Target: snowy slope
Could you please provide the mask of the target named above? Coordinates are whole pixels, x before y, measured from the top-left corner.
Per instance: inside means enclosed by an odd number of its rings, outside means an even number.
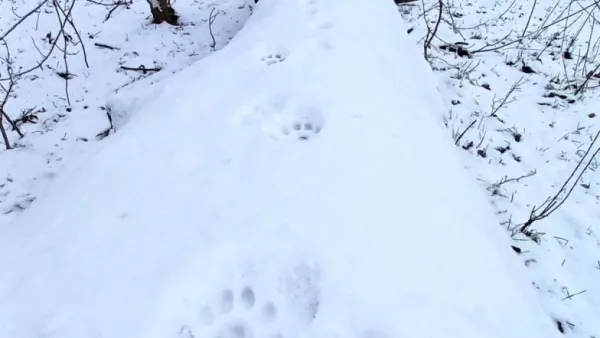
[[[38,199],[20,218],[0,230],[0,337],[216,337],[360,336],[365,338],[406,337],[556,337],[550,318],[542,311],[495,222],[484,196],[460,165],[437,117],[442,109],[430,70],[408,38],[392,1],[293,1],[273,0],[261,2],[243,29],[225,49],[156,85],[136,107],[127,106],[131,119],[96,153],[82,159],[52,183],[49,194]]]
[[[507,0],[489,1],[453,0],[445,1],[439,25],[428,52],[431,66],[435,71],[442,96],[448,106],[438,116],[447,125],[449,142],[456,141],[462,161],[477,180],[495,210],[498,225],[511,240],[517,256],[527,268],[528,278],[547,312],[554,318],[557,331],[574,338],[600,337],[600,241],[597,228],[600,215],[600,177],[598,173],[598,158],[592,156],[600,146],[594,139],[600,129],[600,37],[598,21],[600,7],[592,0],[544,2],[533,0],[513,1]],[[434,28],[440,16],[438,0],[426,0],[400,5],[400,11],[410,23],[410,36],[422,51],[424,38]],[[547,217],[535,222],[525,234],[518,230],[529,218],[533,208],[538,207],[554,195],[561,201],[560,207]]]
[[[146,84],[159,82],[200,59],[222,48],[239,30],[250,14],[253,1],[235,0],[221,0],[213,4],[198,0],[179,2],[175,6],[180,16],[180,26],[156,25],[151,23],[146,0],[126,1],[59,1],[66,11],[74,4],[71,17],[77,30],[67,24],[65,31],[71,38],[65,49],[59,33],[60,23],[54,6],[48,1],[38,13],[25,17],[35,7],[37,2],[12,0],[0,2],[0,103],[4,99],[8,85],[8,66],[12,66],[14,72],[35,68],[32,72],[16,78],[16,83],[8,98],[4,110],[18,125],[25,137],[21,138],[4,119],[13,149],[6,151],[3,142],[0,146],[0,227],[26,211],[31,203],[44,194],[48,184],[62,173],[62,169],[79,156],[93,150],[98,146],[110,125],[105,109],[107,98],[123,91],[142,79],[147,79]],[[68,71],[72,76],[67,82],[57,73]],[[160,71],[135,71],[137,67],[160,69]],[[43,67],[34,67],[48,55]],[[56,40],[60,49],[51,49]],[[65,62],[62,50],[66,50],[68,54]],[[209,24],[209,15],[215,15],[214,20]]]

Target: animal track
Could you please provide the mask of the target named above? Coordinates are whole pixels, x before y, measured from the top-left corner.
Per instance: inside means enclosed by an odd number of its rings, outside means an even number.
[[[241,291],[240,298],[242,302],[242,303],[246,309],[250,309],[254,306],[255,302],[255,297],[254,292],[250,287],[246,287]]]
[[[220,312],[223,314],[226,314],[231,312],[233,308],[234,297],[232,291],[228,289],[226,289],[222,291],[219,303]]]
[[[308,7],[307,12],[308,15],[311,16],[316,15],[318,13],[318,9],[313,7]]]
[[[322,115],[319,110],[314,108],[307,111],[306,114],[301,115],[294,119],[282,124],[281,129],[282,136],[291,136],[303,141],[311,138],[318,134],[322,131],[324,124],[324,120]]]
[[[238,290],[226,288],[221,291],[214,303],[204,306],[199,312],[198,317],[202,331],[208,331],[198,335],[192,335],[196,337],[217,338],[285,338],[276,328],[274,324],[278,314],[278,308],[271,300],[261,300],[256,294],[254,290],[251,286],[246,286]]]
[[[332,50],[334,47],[331,41],[327,36],[330,29],[334,28],[335,24],[327,13],[324,12],[319,0],[300,0],[300,4],[304,7],[304,11],[308,18],[309,25],[316,33],[316,41],[321,48],[325,50]]]
[[[285,57],[279,54],[272,54],[261,58],[261,61],[265,63],[267,66],[282,62],[285,60]]]
[[[172,327],[159,324],[159,331],[165,329],[171,332],[160,336],[183,338],[294,338],[305,337],[304,332],[310,332],[318,311],[320,291],[319,286],[321,273],[317,263],[305,259],[291,258],[285,253],[275,259],[270,251],[236,263],[236,269],[225,271],[204,283],[200,287],[194,282],[183,284],[184,289],[176,294],[175,301],[165,307],[168,315],[172,312],[180,326],[174,332]],[[265,259],[271,260],[273,264],[256,265]],[[347,337],[351,338],[388,338],[386,337]],[[177,291],[182,287],[177,285]],[[173,299],[169,294],[168,299]]]
[[[314,106],[307,105],[297,98],[291,98],[287,95],[276,95],[269,98],[261,98],[257,103],[242,107],[238,113],[240,125],[245,128],[252,127],[257,127],[274,139],[288,139],[307,140],[321,133],[325,125],[325,120],[323,115],[319,109]]]
[[[318,134],[321,130],[320,126],[316,126],[309,122],[295,121],[292,125],[290,130],[290,126],[282,126],[282,134],[286,136],[292,135],[297,137],[300,140],[308,140],[312,136]]]
[[[325,21],[318,24],[317,29],[327,30],[333,27],[335,25],[331,22],[329,21]]]

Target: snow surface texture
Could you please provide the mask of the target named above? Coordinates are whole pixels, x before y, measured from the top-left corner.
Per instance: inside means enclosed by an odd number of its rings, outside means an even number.
[[[438,116],[444,108],[428,65],[405,34],[406,30],[392,1],[262,0],[244,27],[226,48],[155,85],[128,115],[127,123],[104,141],[104,146],[67,168],[19,219],[0,228],[0,268],[0,286],[0,336],[5,337],[254,337],[350,337],[373,338],[414,337],[554,337],[559,335],[527,282],[481,190],[463,170]],[[148,83],[138,82],[132,90]],[[112,106],[119,109],[118,97]]]
[[[26,137],[21,139],[8,128],[14,150],[5,153],[4,144],[0,146],[0,227],[15,218],[39,196],[44,194],[47,186],[71,162],[99,146],[98,141],[110,126],[106,113],[112,102],[111,97],[145,78],[143,90],[153,90],[152,83],[158,83],[192,63],[221,48],[237,33],[252,11],[243,0],[221,0],[216,4],[195,0],[176,4],[181,24],[177,27],[151,24],[147,2],[143,0],[126,5],[99,5],[95,2],[77,0],[73,9],[73,20],[83,41],[79,43],[76,32],[68,25],[66,29],[73,42],[68,45],[68,70],[72,77],[65,87],[65,80],[56,74],[66,71],[62,52],[55,50],[42,68],[21,77],[4,110],[16,120]],[[15,70],[24,70],[34,67],[50,49],[56,37],[59,24],[52,5],[43,6],[39,15],[35,14],[7,36],[6,41]],[[0,1],[0,37],[34,7],[34,2]],[[0,79],[7,77],[5,45],[0,45]],[[213,8],[217,16],[212,25],[215,47],[209,32],[208,16]],[[161,68],[159,72],[145,72],[125,70],[120,67],[141,68]],[[138,96],[139,90],[126,93],[131,98]],[[118,128],[120,120],[115,119],[113,127]],[[72,2],[68,1],[63,4],[68,9]],[[67,102],[66,88],[72,101]],[[57,46],[63,48],[61,37]],[[5,97],[0,88],[0,100]]]
[[[600,215],[600,183],[598,173],[598,158],[592,161],[588,170],[577,180],[578,170],[572,182],[575,188],[564,203],[555,213],[531,226],[532,236],[527,237],[518,231],[519,225],[527,220],[534,206],[539,206],[550,196],[566,197],[566,191],[558,191],[581,160],[586,165],[591,156],[582,156],[600,129],[598,117],[600,110],[600,27],[597,19],[600,15],[600,8],[592,1],[561,1],[546,3],[533,0],[515,1],[490,1],[444,0],[441,22],[428,54],[445,102],[449,108],[439,114],[455,139],[464,132],[458,144],[463,162],[480,182],[496,212],[499,224],[513,240],[512,244],[528,270],[529,276],[547,313],[554,318],[557,330],[571,337],[600,337],[600,241],[597,228]],[[426,23],[433,30],[439,17],[438,0],[427,1],[400,5],[401,14],[410,22],[410,36],[423,51],[423,38],[427,33]],[[576,93],[591,72],[592,77],[587,83],[586,90]],[[425,21],[422,6],[428,11]],[[462,52],[450,49],[460,47]]]

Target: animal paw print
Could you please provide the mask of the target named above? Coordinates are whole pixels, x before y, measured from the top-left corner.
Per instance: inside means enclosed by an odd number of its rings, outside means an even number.
[[[292,123],[283,124],[281,128],[281,133],[285,136],[291,136],[303,141],[307,140],[313,137],[321,132],[323,128],[324,124],[324,119],[321,113],[317,109],[312,109],[307,112],[304,116],[299,116],[295,119],[290,121]]]
[[[292,135],[297,137],[300,140],[307,140],[311,137],[321,132],[321,128],[315,125],[309,121],[301,122],[303,121],[296,121],[291,126],[284,126],[282,129],[282,134],[286,136]]]
[[[319,9],[319,2],[316,0],[304,0],[303,4],[305,11],[309,18],[312,23],[313,28],[316,28],[320,30],[327,30],[334,27],[334,23],[325,16]]]
[[[227,288],[222,290],[214,304],[210,304],[201,309],[199,313],[199,318],[200,324],[203,330],[208,332],[200,335],[201,337],[212,338],[285,338],[275,328],[275,321],[278,315],[278,310],[276,306],[272,301],[259,299],[252,287],[247,286],[237,290]]]
[[[285,59],[285,57],[279,54],[272,54],[261,58],[261,61],[265,63],[268,66],[278,63],[283,62]]]

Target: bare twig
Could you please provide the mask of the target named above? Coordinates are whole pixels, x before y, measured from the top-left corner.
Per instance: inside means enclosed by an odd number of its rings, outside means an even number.
[[[65,93],[67,102],[70,107],[71,104],[69,89],[69,83],[70,75],[68,63],[67,52],[68,44],[69,40],[66,35],[64,31],[62,35],[64,44],[63,55],[63,60],[65,68],[64,76],[62,76],[65,80]],[[56,12],[57,18],[61,26],[64,27],[64,25],[67,21],[67,17],[65,12],[61,7],[57,0],[53,0],[54,7],[56,8]],[[60,15],[60,11],[65,15],[64,22]],[[75,0],[73,0],[74,4]]]
[[[429,59],[427,51],[427,41],[429,41],[429,37],[431,33],[431,29],[427,20],[427,16],[428,10],[425,9],[426,5],[425,4],[425,0],[421,0],[421,2],[423,9],[423,14],[422,12],[424,22],[427,30],[427,32],[425,37],[425,41],[423,47],[423,51],[425,60],[429,61]]]
[[[217,8],[213,7],[209,15],[209,20],[208,18],[209,24],[209,31],[212,41],[212,42],[210,45],[210,47],[214,49],[216,45],[216,41],[212,30],[212,25],[216,19],[217,15],[218,17],[219,12],[218,10],[214,13],[216,9]]]
[[[462,133],[457,137],[454,144],[458,146],[460,141],[462,138],[471,127],[475,124],[477,120],[473,120]]]
[[[0,82],[0,88],[4,92],[4,96],[0,102],[0,132],[2,136],[6,149],[11,149],[12,147],[8,135],[4,126],[3,120],[5,119],[12,127],[12,129],[18,133],[20,137],[24,136],[21,131],[19,127],[14,123],[5,110],[6,103],[7,103],[10,96],[14,90],[16,83],[16,79],[12,66],[12,61],[9,48],[5,41],[1,41],[6,50],[6,59],[2,59],[6,64],[6,71],[9,79],[7,87]]]
[[[428,39],[425,43],[424,49],[426,54],[426,52],[430,45],[433,39],[436,35],[442,18],[443,10],[443,1],[439,0],[438,3],[439,8],[438,17],[436,24]]]
[[[87,68],[89,68],[89,64],[88,61],[86,48],[82,38],[74,22],[70,13],[67,15],[61,6],[57,3],[56,2],[56,7],[60,10],[69,24],[70,24],[74,31],[76,35],[77,36],[83,52],[84,57],[84,61],[86,65]],[[75,0],[72,1],[75,2]],[[66,46],[65,49],[66,51]]]
[[[54,40],[51,45],[50,49],[38,63],[34,66],[18,73],[13,75],[16,77],[19,77],[27,74],[41,67],[48,59],[54,50],[57,46],[57,44],[64,32],[65,25],[67,24],[67,20],[64,20],[61,24],[58,32]],[[77,1],[72,1],[71,5],[65,16],[69,17],[70,16],[76,2]],[[1,78],[0,76],[0,81],[5,81],[10,80],[7,78]]]
[[[537,4],[537,0],[534,0],[532,7],[532,8],[529,15],[528,20],[521,36],[521,42],[524,37],[530,24],[531,20],[532,17]]]
[[[108,21],[111,17],[114,12],[121,6],[126,6],[124,7],[129,8],[130,5],[132,5],[133,1],[118,1],[112,4],[113,6],[108,12],[105,17],[104,22]]]
[[[588,72],[588,73],[583,83],[577,89],[574,94],[577,95],[583,92],[585,89],[587,85],[587,84],[590,80],[600,69],[600,62],[595,68],[593,71]]]
[[[584,290],[583,290],[579,292],[572,294],[569,293],[567,289],[566,294],[568,295],[562,299],[563,301],[569,299],[573,298],[574,296],[579,295],[586,292],[587,290],[588,289]]]
[[[514,178],[509,178],[505,176],[499,181],[491,185],[491,188],[498,188],[507,183],[512,182],[518,182],[522,179],[530,177],[536,174],[537,172],[538,171],[534,170],[528,173],[518,177]]]
[[[1,36],[0,37],[0,41],[4,41],[7,36],[23,22],[30,16],[34,13],[36,13],[42,6],[46,4],[49,0],[44,0],[40,3],[34,8],[29,12],[22,17],[12,26]]]
[[[514,40],[505,43],[498,46],[490,47],[492,46],[487,45],[475,51],[471,52],[471,54],[493,51],[501,49],[520,42],[525,38],[537,36],[542,32],[553,26],[558,24],[574,16],[579,14],[592,7],[596,4],[591,4],[575,12],[571,13],[565,17],[560,18],[549,24],[545,25],[541,27],[536,31],[529,33]],[[505,37],[506,39],[510,34]]]
[[[572,180],[590,153],[600,135],[599,131],[590,144],[587,150],[570,175],[555,195],[546,199],[539,207],[533,207],[528,220],[520,226],[520,231],[525,234],[529,234],[530,230],[529,229],[534,222],[541,220],[549,216],[564,204],[575,188],[578,182],[594,160],[597,155],[600,151],[600,147],[589,157],[589,161],[585,165],[575,180]],[[568,184],[571,187],[567,188]]]
[[[504,98],[500,100],[493,100],[492,105],[491,113],[490,113],[489,117],[497,117],[497,113],[501,108],[514,101],[514,99],[510,99],[511,95],[516,91],[520,90],[520,86],[526,82],[522,76],[519,80],[512,85],[511,86]]]

